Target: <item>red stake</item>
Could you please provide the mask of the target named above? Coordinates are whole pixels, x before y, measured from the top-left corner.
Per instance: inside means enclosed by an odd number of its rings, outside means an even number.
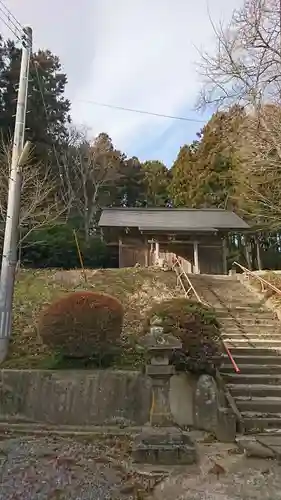
[[[240,373],[240,370],[235,361],[232,355],[231,354],[230,350],[228,348],[225,344],[224,342],[224,346],[228,356],[233,366],[236,373]]]

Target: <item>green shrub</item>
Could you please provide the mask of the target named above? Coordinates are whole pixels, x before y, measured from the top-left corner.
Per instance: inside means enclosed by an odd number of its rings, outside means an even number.
[[[150,323],[153,317],[161,318],[164,333],[169,333],[180,339],[182,343],[182,352],[174,355],[173,361],[178,369],[182,369],[197,373],[213,373],[216,366],[220,364],[220,359],[223,352],[223,347],[220,335],[220,327],[215,315],[215,311],[200,303],[183,298],[176,298],[163,301],[154,305],[150,310],[147,315],[145,323],[145,332],[148,332]]]
[[[58,224],[32,231],[23,243],[23,247],[21,253],[21,262],[25,267],[40,268],[52,268],[71,269],[80,267],[80,263],[74,236],[72,224]],[[85,267],[94,268],[110,267],[111,263],[111,257],[107,246],[98,236],[92,237],[86,243],[83,231],[77,230],[77,236]]]
[[[65,357],[82,358],[90,358],[96,361],[100,365],[108,365],[113,362],[114,356],[119,352],[120,340],[123,323],[123,308],[120,302],[115,298],[105,294],[85,291],[68,294],[53,303],[49,306],[41,313],[38,324],[38,330],[43,342],[56,352]]]

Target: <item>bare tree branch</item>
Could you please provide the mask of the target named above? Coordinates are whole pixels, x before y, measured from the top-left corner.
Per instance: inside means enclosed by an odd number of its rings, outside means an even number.
[[[234,103],[246,106],[256,107],[270,101],[279,103],[281,86],[281,52],[280,29],[280,0],[246,0],[242,8],[234,12],[230,24],[224,27],[221,23],[217,28],[211,19],[216,42],[216,48],[214,53],[205,52],[201,53],[201,62],[199,66],[199,72],[203,79],[203,89],[200,96],[199,105],[204,106],[211,103],[220,106],[229,106]]]
[[[21,199],[20,218],[19,226],[21,235],[20,240],[20,244],[27,238],[32,231],[46,225],[49,225],[59,218],[63,217],[66,211],[66,207],[60,203],[56,193],[57,189],[57,183],[52,175],[49,167],[33,161],[31,152],[31,155],[22,167]],[[0,147],[0,235],[4,233],[7,205],[11,158],[11,144],[6,144],[2,143]]]
[[[262,227],[266,226],[272,229],[280,228],[281,224],[281,145],[281,108],[274,105],[266,105],[257,113],[253,112],[246,117],[240,128],[240,141],[237,145],[237,153],[239,157],[239,161],[234,172],[236,189],[236,197],[240,206],[243,211],[254,219],[257,225]]]
[[[114,149],[110,138],[105,134],[100,134],[97,138],[90,142],[85,132],[73,129],[71,135],[69,147],[63,162],[63,182],[67,200],[75,200],[75,209],[83,220],[84,226],[85,238],[88,239],[91,231],[94,227],[96,214],[100,207],[101,193],[109,189],[120,179],[121,175],[120,164],[121,166],[122,156],[120,152]]]

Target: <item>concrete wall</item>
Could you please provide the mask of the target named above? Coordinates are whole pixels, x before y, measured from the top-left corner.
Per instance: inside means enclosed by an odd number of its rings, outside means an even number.
[[[14,421],[27,421],[50,424],[65,425],[112,425],[122,422],[128,425],[143,425],[148,422],[151,405],[151,387],[149,379],[137,372],[123,371],[70,371],[0,370],[0,421],[8,418]],[[176,423],[183,426],[193,426],[193,396],[195,391],[196,379],[190,375],[181,374],[172,377],[170,387],[170,397],[171,409]]]
[[[147,422],[151,403],[151,393],[149,380],[144,377],[137,372],[119,371],[31,371],[1,370],[0,375],[0,419],[6,416],[13,416],[18,419],[57,424],[78,425],[92,425],[113,424],[120,419],[124,419],[132,425],[141,425]]]

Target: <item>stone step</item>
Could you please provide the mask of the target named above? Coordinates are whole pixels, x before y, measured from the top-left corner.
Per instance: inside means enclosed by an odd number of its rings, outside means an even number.
[[[235,398],[241,396],[250,398],[253,397],[261,397],[259,398],[268,397],[281,397],[281,385],[256,384],[227,384],[227,387],[231,394]]]
[[[227,306],[228,309],[232,309],[242,307],[246,307],[252,310],[254,307],[258,308],[260,304],[260,301],[254,301],[252,297],[246,297],[243,295],[242,297],[238,297],[232,296],[236,294],[228,295],[227,291],[219,292],[215,290],[209,290],[200,286],[198,287],[194,286],[199,295],[208,297],[218,304],[218,308],[220,309]]]
[[[236,358],[235,361],[238,366],[240,370],[241,374],[280,374],[281,377],[281,365],[268,365],[264,364],[260,365],[254,364],[239,364]],[[222,365],[221,370],[224,373],[232,373],[233,371],[233,366],[231,363],[227,363]]]
[[[271,334],[271,332],[270,331],[262,330],[253,330],[245,329],[227,330],[223,329],[222,331],[221,329],[221,335],[223,338],[238,339],[239,337],[251,339],[259,338],[260,339],[271,340],[271,339],[276,341],[280,340],[281,342],[281,333],[277,332],[275,333],[273,329]]]
[[[260,344],[261,340],[262,342],[268,345],[265,347],[269,347],[271,345],[276,345],[276,341],[273,339],[269,337],[249,337],[246,335],[235,335],[237,336],[222,335],[221,338],[224,342],[230,349],[232,348],[239,347],[242,343],[247,345],[247,344],[254,349],[257,344]]]
[[[281,330],[281,322],[277,319],[272,317],[270,318],[256,318],[253,314],[253,317],[246,316],[237,316],[233,314],[233,316],[223,317],[217,315],[217,318],[220,324],[226,327],[234,325],[243,325],[245,328],[249,326],[258,326],[261,328],[265,328],[268,326],[272,328],[273,326],[277,327]]]
[[[257,332],[238,330],[230,332],[228,331],[222,330],[221,336],[236,339],[240,337],[245,337],[249,339],[257,338],[269,340],[277,340],[275,341],[281,340],[281,333],[269,333],[264,330],[265,331],[255,331]]]
[[[281,414],[276,414],[269,416],[260,416],[256,415],[246,412],[242,413],[243,423],[244,430],[246,434],[261,432],[272,429],[272,430],[281,429]]]
[[[245,398],[239,397],[235,398],[235,402],[238,409],[241,413],[247,412],[258,413],[265,415],[271,414],[271,413],[275,414],[277,413],[281,415],[281,398],[277,397],[276,398],[268,397],[263,397]]]
[[[223,307],[228,310],[232,310],[234,313],[237,308],[241,308],[243,305],[252,313],[250,314],[254,314],[254,307],[258,308],[258,304],[249,303],[244,300],[239,301],[229,300],[227,298],[222,296],[219,308]]]
[[[259,323],[247,324],[243,323],[243,321],[235,321],[234,318],[231,322],[227,323],[223,323],[219,321],[220,325],[223,330],[231,331],[235,331],[241,329],[242,329],[246,331],[263,331],[267,332],[267,331],[279,333],[281,334],[281,323],[276,321],[271,324],[263,325],[257,324]]]
[[[223,322],[219,320],[218,320],[221,327],[221,328],[226,329],[234,330],[242,328],[244,330],[250,330],[257,329],[261,331],[276,331],[281,333],[281,323],[278,321],[274,321],[271,323],[267,323],[263,325],[254,322],[250,323],[246,323],[242,320],[237,321],[239,320],[232,319],[231,321],[227,322]]]
[[[281,375],[275,374],[277,375],[261,374],[248,374],[236,373],[233,369],[233,373],[225,373],[221,372],[223,378],[227,383],[232,384],[261,384],[277,385],[281,385]]]
[[[240,312],[243,316],[245,312],[252,312],[264,314],[269,314],[272,316],[274,313],[266,308],[261,307],[259,306],[253,307],[253,305],[251,309],[246,305],[242,305],[239,307],[233,308],[233,310],[230,309],[230,311],[232,311],[238,314],[240,314]],[[217,312],[219,313],[217,314],[223,314],[228,311],[223,307],[219,307]]]
[[[256,348],[254,347],[271,348],[277,348],[277,347],[281,349],[281,339],[279,340],[272,339],[268,338],[269,339],[263,339],[259,337],[255,337],[257,338],[251,338],[251,340],[246,338],[240,338],[236,340],[232,338],[222,340],[226,341],[227,346],[229,343],[229,348],[235,347],[239,348],[240,347],[246,346],[248,343],[249,347],[251,347]]]
[[[244,317],[239,319],[231,316],[223,318],[218,318],[219,322],[222,326],[229,326],[235,324],[243,325],[245,327],[260,326],[258,327],[265,328],[272,327],[279,328],[281,331],[281,322],[274,318],[256,318],[253,314],[253,317]]]
[[[220,310],[216,309],[217,317],[221,320],[232,318],[239,318],[244,319],[254,318],[258,320],[261,319],[267,319],[277,321],[279,321],[277,317],[273,312],[269,311],[249,309],[248,307],[243,308],[239,307],[233,309],[229,311],[224,308]]]
[[[252,347],[248,347],[244,346],[240,348],[233,348],[232,347],[231,352],[234,357],[239,356],[263,356],[261,357],[268,356],[280,356],[281,358],[281,349],[270,347],[271,348]]]
[[[234,353],[231,349],[231,352],[238,366],[250,364],[251,365],[281,365],[281,356],[275,355],[250,355],[252,354],[246,355],[242,355]],[[223,358],[224,359],[223,366],[229,364],[229,359],[227,355],[224,355]]]

